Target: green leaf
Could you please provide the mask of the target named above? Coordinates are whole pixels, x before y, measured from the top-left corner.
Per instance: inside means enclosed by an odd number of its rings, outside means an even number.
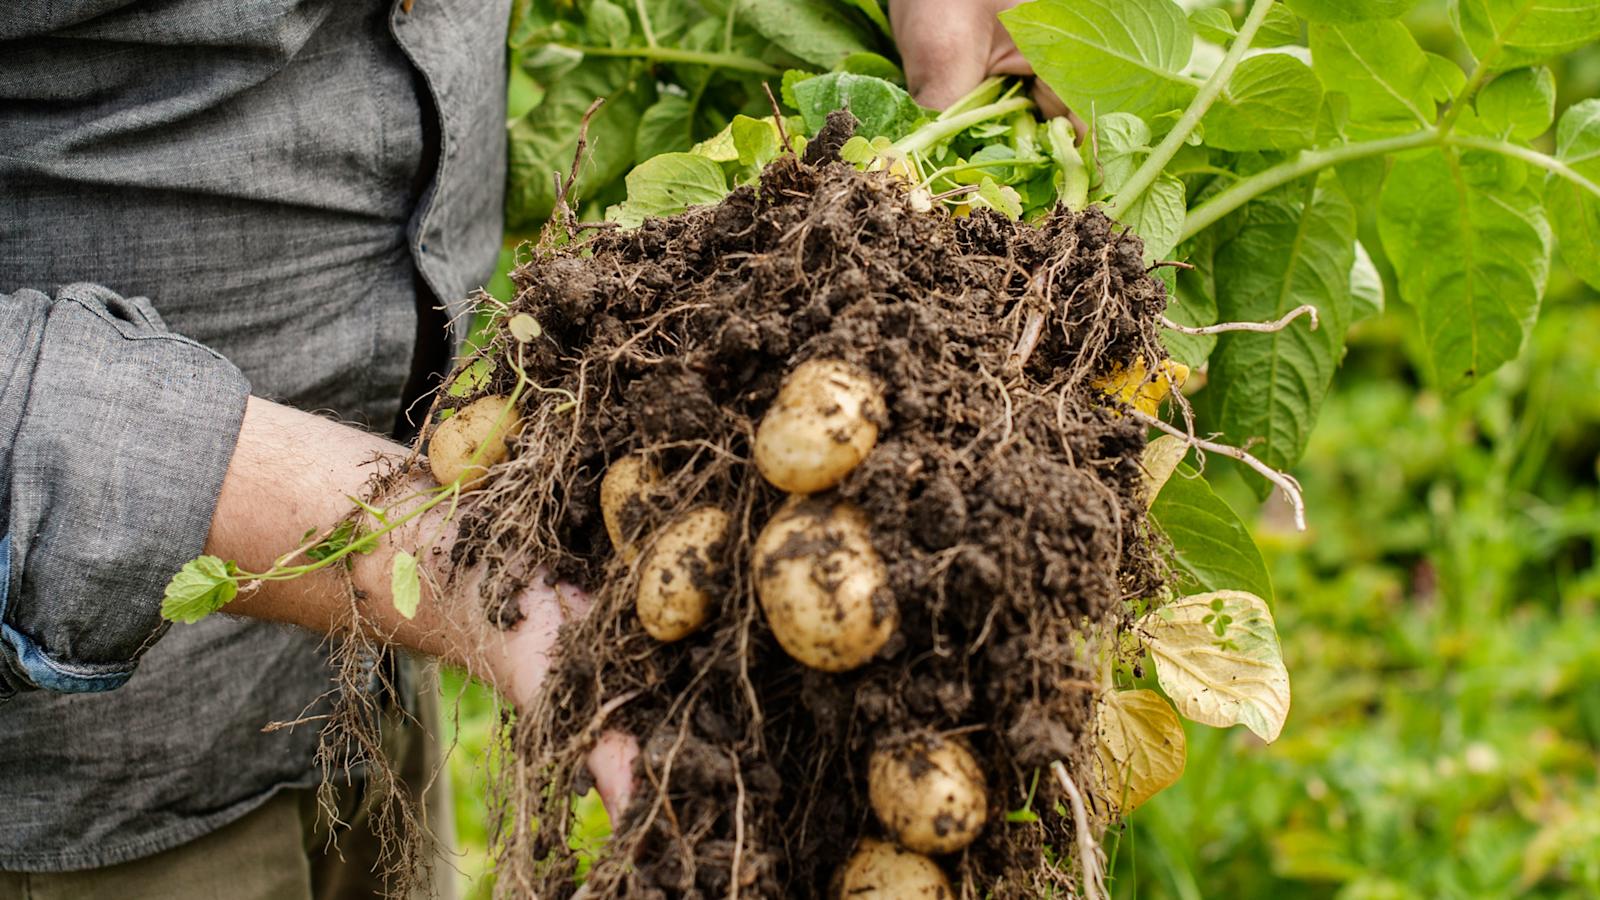
[[[1034,70],[1069,106],[1085,113],[1129,112],[1147,118],[1185,107],[1196,91],[1196,83],[1179,73],[1188,64],[1193,47],[1193,34],[1179,7],[1170,0],[1034,0],[1001,13],[999,17]]]
[[[1147,264],[1169,257],[1181,232],[1186,213],[1184,184],[1181,180],[1164,172],[1138,200],[1123,211],[1119,220],[1140,237],[1144,245],[1144,260]],[[1102,177],[1098,196],[1114,197],[1149,154],[1152,135],[1149,126],[1139,117],[1126,113],[1108,113],[1095,119],[1097,158]]]
[[[688,150],[692,143],[692,122],[695,111],[695,104],[687,98],[673,94],[663,94],[656,102],[645,110],[640,119],[636,133],[634,158],[644,160],[663,153]]]
[[[1416,4],[1417,0],[1286,0],[1289,9],[1314,22],[1348,23],[1374,19],[1392,19],[1400,17]]]
[[[1344,333],[1351,315],[1349,291],[1356,231],[1356,212],[1336,178],[1327,174],[1314,183],[1303,181],[1258,199],[1243,208],[1240,231],[1216,252],[1215,275],[1221,321],[1270,321],[1308,303],[1317,307],[1321,326],[1313,331],[1309,317],[1301,317],[1280,331],[1269,333],[1235,332],[1221,335],[1210,359],[1210,383],[1203,395],[1210,424],[1237,446],[1252,442],[1252,453],[1276,469],[1291,467],[1302,455],[1342,353]],[[1267,482],[1253,478],[1249,481],[1262,497],[1271,490]]]
[[[992,209],[1013,220],[1020,218],[1022,211],[1020,196],[1016,190],[1008,186],[997,184],[991,177],[984,177],[980,183],[980,188],[968,201],[973,208],[987,208]]]
[[[1516,69],[1498,76],[1479,92],[1475,105],[1479,120],[1493,133],[1522,140],[1529,140],[1546,132],[1554,122],[1556,95],[1554,76],[1548,67]]]
[[[1218,100],[1204,116],[1205,140],[1211,147],[1231,151],[1268,150],[1291,150],[1310,146],[1316,135],[1316,117],[1308,113],[1322,108],[1323,87],[1311,68],[1287,53],[1265,53],[1243,60],[1228,82]]]
[[[781,138],[772,116],[762,120],[738,114],[729,125],[740,164],[746,166],[764,166],[779,155],[781,148]]]
[[[1600,39],[1600,3],[1595,0],[1452,0],[1452,14],[1463,37],[1481,63],[1496,71],[1534,64],[1581,48]]]
[[[1301,19],[1292,11],[1281,4],[1274,4],[1269,10],[1252,44],[1253,48],[1267,48],[1287,46],[1303,46],[1304,39]]]
[[[645,161],[626,176],[628,200],[607,210],[606,219],[620,224],[626,228],[639,227],[647,217],[673,215],[695,205],[714,203],[727,194],[728,188],[723,168],[711,159],[690,153],[669,153]]]
[[[847,108],[860,122],[856,133],[869,138],[881,136],[897,139],[915,128],[924,117],[924,111],[905,90],[880,78],[843,72],[834,72],[794,82],[790,85],[796,102],[809,131],[814,134],[824,126],[828,113]]]
[[[1237,30],[1231,17],[1226,10],[1216,7],[1207,7],[1190,12],[1188,23],[1196,35],[1202,39],[1226,47],[1237,35]]]
[[[1095,160],[1101,173],[1100,189],[1103,196],[1114,196],[1130,178],[1150,151],[1152,136],[1149,126],[1137,116],[1126,113],[1110,113],[1099,116],[1094,120],[1095,140],[1093,146],[1097,153]]]
[[[797,58],[825,69],[831,69],[841,64],[848,55],[872,49],[870,33],[858,28],[831,0],[736,0],[740,22],[751,27],[778,47]]]
[[[1314,68],[1327,91],[1343,92],[1349,99],[1350,118],[1356,121],[1409,120],[1421,125],[1432,124],[1437,112],[1430,90],[1430,79],[1435,76],[1425,55],[1408,29],[1397,21],[1375,21],[1341,25],[1313,24],[1309,32]]]
[[[1517,162],[1444,148],[1396,161],[1381,193],[1378,226],[1383,245],[1395,269],[1401,297],[1416,309],[1436,382],[1443,390],[1461,390],[1516,355],[1537,313],[1548,271],[1552,237],[1537,197]]]
[[[899,66],[889,59],[875,52],[858,52],[846,57],[840,65],[840,71],[880,78],[900,86],[904,86],[905,80],[904,75]]]
[[[1163,173],[1136,201],[1122,212],[1120,220],[1142,239],[1144,249],[1143,261],[1148,265],[1160,260],[1169,259],[1181,233],[1186,215],[1184,182],[1174,176]]]
[[[1465,87],[1467,75],[1455,61],[1439,54],[1427,52],[1428,74],[1427,85],[1429,96],[1437,103],[1448,103]]]
[[[1381,314],[1385,307],[1385,288],[1380,273],[1365,246],[1358,241],[1355,247],[1355,257],[1350,274],[1351,323]]]
[[[417,559],[411,554],[403,550],[396,550],[393,560],[391,574],[391,585],[394,608],[407,619],[414,618],[421,600],[421,585]]]
[[[1563,258],[1574,273],[1592,287],[1600,291],[1600,231],[1600,198],[1586,188],[1558,175],[1551,175],[1547,188],[1547,202],[1561,243]],[[1557,157],[1592,184],[1600,185],[1600,99],[1588,99],[1573,105],[1562,116],[1557,133]]]
[[[238,569],[230,562],[226,562],[215,556],[205,555],[189,561],[175,574],[166,587],[161,609],[162,616],[169,621],[192,624],[220,609],[237,596],[239,587],[234,578]]]
[[[306,556],[314,561],[320,562],[347,548],[357,536],[358,527],[355,521],[347,520],[337,525],[323,540],[306,550]],[[305,538],[309,539],[315,532],[314,528]],[[371,552],[370,548],[365,552]]]
[[[892,30],[888,18],[878,0],[842,0],[847,4],[861,11],[880,31],[885,36],[892,36]]]
[[[1289,677],[1270,609],[1261,597],[1242,591],[1219,591],[1181,598],[1146,615],[1137,626],[1155,663],[1158,681],[1183,717],[1217,728],[1243,724],[1268,744],[1278,739],[1287,717],[1291,700]]]
[[[591,197],[626,172],[633,160],[638,123],[650,98],[650,86],[638,77],[633,64],[626,60],[586,59],[581,65],[550,83],[545,100],[527,116],[512,125],[509,135],[506,204],[507,227],[514,231],[529,228],[551,215],[555,200],[553,173],[568,173],[574,157],[579,124],[586,109],[597,96],[608,100],[590,121],[588,150],[572,193],[575,198]]]
[[[1272,598],[1271,582],[1259,551],[1241,520],[1193,468],[1181,463],[1175,475],[1168,479],[1150,509],[1151,517],[1172,544],[1176,564],[1200,590],[1243,590],[1265,598]]]

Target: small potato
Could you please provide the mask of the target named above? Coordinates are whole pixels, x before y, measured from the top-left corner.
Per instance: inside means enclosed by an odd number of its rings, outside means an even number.
[[[870,803],[880,822],[900,845],[922,853],[941,854],[958,851],[972,842],[985,826],[988,802],[982,770],[969,750],[960,741],[929,735],[875,750],[870,759],[868,781]]]
[[[771,628],[780,645],[791,657],[812,668],[832,672],[846,671],[866,663],[885,645],[897,626],[897,611],[887,584],[887,570],[872,544],[865,515],[848,503],[832,505],[819,500],[795,498],[778,512],[759,535],[753,549],[757,594]]]
[[[791,372],[757,429],[753,451],[755,463],[766,480],[783,491],[800,494],[815,493],[835,486],[870,453],[879,435],[877,422],[886,415],[881,388],[870,374],[856,366],[838,360],[818,359],[801,364]]]
[[[839,873],[835,895],[840,900],[954,900],[955,895],[949,881],[939,866],[926,856],[905,850],[886,842],[864,839]]]
[[[481,486],[489,468],[506,459],[509,454],[508,438],[520,431],[522,423],[515,409],[507,410],[508,398],[490,395],[459,409],[437,426],[430,440],[428,454],[430,468],[437,482],[444,486],[461,479],[463,489]]]
[[[664,642],[676,641],[699,629],[709,619],[713,598],[706,586],[716,580],[722,561],[717,547],[726,539],[730,516],[715,507],[702,507],[690,511],[661,529],[643,563],[636,598],[636,610],[644,628],[652,637]]]
[[[600,484],[600,501],[604,524],[613,546],[624,562],[632,562],[637,555],[637,547],[627,540],[628,524],[628,505],[634,500],[643,496],[659,479],[659,473],[642,453],[634,453],[617,460],[607,470]]]

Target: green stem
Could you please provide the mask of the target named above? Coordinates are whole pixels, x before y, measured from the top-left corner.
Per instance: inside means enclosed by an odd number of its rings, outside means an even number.
[[[745,71],[767,76],[776,76],[781,74],[780,70],[759,60],[735,54],[695,51],[669,47],[608,47],[561,44],[550,44],[552,46],[592,56],[642,59],[657,62],[674,62]]]
[[[652,25],[644,0],[635,0],[635,7],[647,45],[652,48],[656,48],[657,44]]]
[[[1490,73],[1493,63],[1502,51],[1506,37],[1519,27],[1523,20],[1533,9],[1534,3],[1525,3],[1505,24],[1504,28],[1498,29],[1494,45],[1488,49],[1477,62],[1467,81],[1454,99],[1439,125],[1441,133],[1449,134],[1463,110]]]
[[[985,80],[966,95],[957,100],[936,116],[936,120],[943,120],[996,101],[999,97],[1004,79],[998,75]]]
[[[1441,139],[1437,130],[1428,128],[1404,136],[1348,144],[1323,150],[1303,152],[1294,158],[1262,171],[1238,182],[1189,212],[1178,242],[1187,240],[1252,199],[1282,185],[1327,167],[1369,157],[1393,153],[1437,143]]]
[[[1496,153],[1523,161],[1569,180],[1600,200],[1600,186],[1560,160],[1532,149],[1515,144],[1476,136],[1450,134],[1445,141],[1451,145]]]
[[[920,186],[926,188],[939,178],[963,172],[1003,167],[1032,167],[1052,164],[1053,160],[1043,157],[1028,157],[974,162],[948,166],[936,170],[923,179]]]
[[[1032,101],[1024,97],[1016,97],[986,105],[943,119],[937,119],[903,137],[893,145],[893,150],[904,157],[923,152],[974,125],[1028,108],[1032,105]]]
[[[1145,160],[1105,210],[1111,218],[1118,219],[1158,180],[1168,162],[1176,155],[1199,124],[1204,115],[1225,87],[1246,52],[1273,5],[1273,0],[1254,0],[1250,12],[1219,66],[1204,83],[1175,126]]]

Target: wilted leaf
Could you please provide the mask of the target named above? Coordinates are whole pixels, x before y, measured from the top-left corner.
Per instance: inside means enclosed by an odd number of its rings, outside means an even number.
[[[1095,793],[1123,815],[1131,813],[1157,793],[1175,782],[1183,774],[1186,758],[1186,741],[1181,723],[1170,705],[1158,694],[1150,690],[1109,691],[1101,696],[1096,715]]]
[[[1149,505],[1153,502],[1189,451],[1190,445],[1185,441],[1173,435],[1163,435],[1149,442],[1141,453],[1141,464],[1144,476],[1141,489]]]
[[[538,322],[533,316],[524,313],[513,316],[508,322],[508,329],[516,340],[522,343],[527,343],[539,337],[542,333],[542,329]]]
[[[1262,598],[1242,591],[1225,590],[1182,598],[1147,614],[1138,625],[1155,662],[1158,680],[1181,714],[1195,722],[1225,728],[1241,723],[1267,742],[1277,740],[1290,708],[1289,678],[1270,611]]]
[[[205,555],[190,561],[170,580],[166,588],[161,609],[162,617],[173,622],[194,623],[218,610],[237,596],[238,584],[233,578],[237,571],[234,565],[215,556]]]
[[[391,575],[391,585],[394,605],[396,610],[407,619],[413,619],[421,600],[421,586],[417,559],[411,554],[402,550],[396,550],[393,561]]]

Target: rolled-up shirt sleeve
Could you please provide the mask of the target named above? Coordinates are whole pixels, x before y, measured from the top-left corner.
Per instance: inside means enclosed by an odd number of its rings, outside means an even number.
[[[165,630],[159,611],[166,582],[186,561],[202,553],[224,476],[236,444],[250,385],[232,364],[200,344],[170,332],[146,298],[125,298],[99,285],[79,284],[60,288],[53,297],[32,289],[0,294],[0,699],[30,688],[77,692],[113,690],[129,678],[140,656]]]

